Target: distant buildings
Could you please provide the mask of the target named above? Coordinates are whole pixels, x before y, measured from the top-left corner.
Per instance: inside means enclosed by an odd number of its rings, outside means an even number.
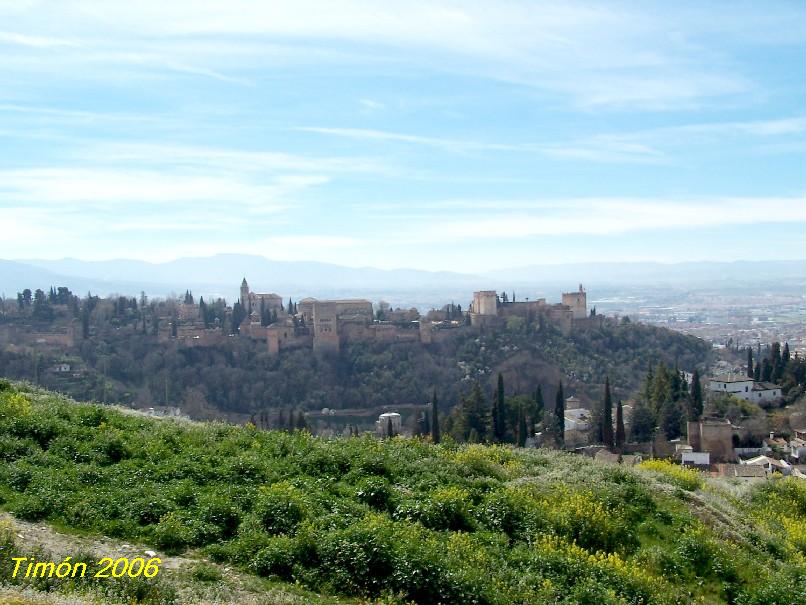
[[[733,395],[747,401],[758,403],[764,403],[774,401],[782,397],[782,390],[780,386],[771,383],[754,381],[753,379],[746,376],[736,375],[726,375],[710,378],[708,388],[713,393],[723,393]]]

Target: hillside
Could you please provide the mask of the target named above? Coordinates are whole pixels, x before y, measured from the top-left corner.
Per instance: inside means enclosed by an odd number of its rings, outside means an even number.
[[[530,329],[516,322],[504,330],[482,334],[459,330],[456,336],[431,346],[414,343],[349,344],[336,356],[320,356],[307,349],[283,351],[277,359],[269,355],[263,342],[235,336],[214,347],[183,347],[175,341],[161,341],[149,334],[141,334],[136,321],[123,326],[111,321],[93,326],[91,338],[77,342],[75,347],[39,352],[22,346],[0,351],[0,373],[12,379],[32,381],[82,400],[113,401],[142,408],[158,405],[178,405],[193,418],[222,418],[237,421],[286,408],[314,411],[322,408],[367,410],[366,418],[353,420],[367,428],[381,407],[425,403],[437,388],[443,407],[450,409],[476,380],[491,389],[499,371],[505,376],[509,395],[530,394],[541,384],[547,397],[551,397],[560,379],[568,392],[597,402],[608,374],[618,397],[626,399],[638,388],[650,365],[662,361],[689,371],[706,364],[711,349],[704,341],[672,331],[636,323],[605,322],[601,329],[576,331],[567,336],[546,325]],[[48,372],[47,368],[66,360],[79,370],[77,375]]]
[[[255,428],[149,419],[109,407],[79,404],[35,387],[5,384],[0,392],[0,505],[19,520],[49,524],[81,535],[147,545],[163,556],[180,553],[190,561],[205,557],[217,562],[200,567],[193,581],[220,587],[220,598],[195,596],[184,573],[166,566],[157,581],[100,582],[18,580],[6,591],[50,590],[58,596],[98,602],[170,604],[242,601],[226,592],[239,577],[267,577],[281,596],[268,594],[258,603],[315,602],[313,593],[394,604],[659,603],[787,604],[806,601],[806,486],[796,478],[749,484],[715,481],[661,462],[633,469],[553,451],[445,443],[437,446],[409,438],[378,441],[369,437],[325,440],[304,433],[264,432]],[[3,530],[2,552],[16,552],[16,534]],[[9,584],[9,560],[0,558],[0,579]]]

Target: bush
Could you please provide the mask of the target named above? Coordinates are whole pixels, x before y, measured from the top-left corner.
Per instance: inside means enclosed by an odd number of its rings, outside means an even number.
[[[694,491],[703,487],[703,481],[701,473],[697,470],[684,467],[663,459],[655,459],[642,462],[638,467],[643,469],[657,472],[666,482],[688,491]]]

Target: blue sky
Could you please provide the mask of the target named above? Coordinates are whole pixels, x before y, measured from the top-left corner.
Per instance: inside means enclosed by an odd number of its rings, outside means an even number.
[[[297,0],[293,2],[212,1],[0,0],[0,258],[136,258],[155,261],[225,252],[254,253],[281,260],[318,260],[344,264],[477,271],[512,265],[592,261],[806,258],[806,2],[419,2]]]

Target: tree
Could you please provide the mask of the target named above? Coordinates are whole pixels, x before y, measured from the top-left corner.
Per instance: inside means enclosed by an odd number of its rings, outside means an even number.
[[[518,447],[525,447],[528,433],[525,410],[523,405],[521,404],[518,408],[517,442]]]
[[[387,417],[387,436],[388,438],[392,438],[394,436],[394,432],[393,425],[391,417]]]
[[[653,413],[649,406],[644,402],[639,402],[633,411],[631,422],[631,441],[636,442],[643,442],[650,441],[653,436],[655,428],[655,418]]]
[[[752,348],[747,346],[747,376],[753,379],[754,372],[754,368]]]
[[[680,402],[672,401],[667,401],[663,406],[661,412],[661,427],[667,439],[672,440],[681,437],[684,419],[684,414]]]
[[[308,431],[308,425],[305,416],[304,411],[300,410],[297,415],[296,424],[295,426],[296,430],[304,431]]]
[[[492,413],[493,435],[494,440],[498,442],[504,442],[506,434],[506,415],[505,392],[503,375],[499,372],[498,376],[497,391],[493,404]]]
[[[462,397],[461,407],[460,426],[457,427],[465,439],[470,440],[471,433],[475,434],[476,443],[486,440],[489,434],[490,422],[489,411],[481,385],[477,381],[468,395]]]
[[[441,439],[437,396],[436,389],[434,389],[431,405],[431,432],[432,442],[435,444],[439,444]]]
[[[545,408],[545,404],[541,385],[538,385],[534,397],[534,416],[532,419],[533,424],[536,424],[542,421],[544,413]]]
[[[704,406],[702,389],[699,372],[695,369],[692,376],[692,381],[690,387],[690,412],[689,416],[690,420],[695,421],[699,420],[703,413]]]
[[[564,439],[565,423],[565,405],[562,380],[560,381],[558,387],[555,397],[555,407],[554,411],[555,417],[556,443],[560,449],[564,448],[565,443]]]
[[[622,401],[620,398],[617,403],[616,416],[616,422],[615,445],[618,452],[621,453],[623,449],[626,438],[623,414],[623,406]]]
[[[239,302],[235,302],[233,306],[232,313],[232,333],[239,333],[240,326],[246,317],[246,312],[242,306]]]
[[[785,368],[789,364],[791,357],[788,342],[785,342],[782,354],[782,364]]]
[[[753,375],[753,379],[757,382],[761,380],[761,364],[760,360],[757,359],[754,370]]]
[[[86,301],[82,306],[81,314],[82,336],[84,340],[88,339],[90,334],[90,312]]]
[[[773,367],[769,359],[765,357],[762,363],[761,376],[761,380],[765,382],[770,382],[772,379]]]
[[[609,380],[609,377],[606,377],[604,398],[603,402],[602,419],[601,417],[602,427],[601,432],[604,445],[609,449],[613,447],[613,434],[612,411],[612,399]]]

